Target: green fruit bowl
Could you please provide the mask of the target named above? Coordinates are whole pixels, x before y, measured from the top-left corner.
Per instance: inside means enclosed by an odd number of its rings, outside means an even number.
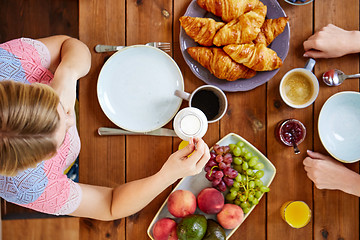
[[[240,136],[234,133],[230,133],[224,137],[216,143],[221,146],[225,146],[231,144],[235,144],[240,141],[242,141],[249,152],[258,157],[260,162],[264,165],[263,172],[264,170],[264,175],[261,179],[263,182],[264,186],[269,187],[274,178],[276,173],[276,169],[269,159],[250,143],[246,140]],[[196,197],[200,191],[205,188],[212,187],[211,182],[205,178],[205,171],[203,170],[199,174],[192,176],[187,177],[182,179],[173,190],[172,192],[179,190],[187,190],[192,192]],[[154,240],[152,231],[154,226],[157,221],[163,218],[171,218],[178,222],[180,221],[180,218],[176,218],[169,213],[167,206],[168,197],[162,205],[153,219],[148,228],[147,232],[150,239]],[[216,221],[216,214],[205,214],[197,207],[194,214],[199,214],[203,215],[208,219],[212,219]],[[231,236],[238,228],[241,224],[233,229],[225,229],[226,239],[229,239]],[[244,216],[244,221],[254,209],[256,205],[254,205]],[[228,192],[228,188],[227,191],[223,193],[224,197]],[[261,199],[264,194],[258,199]]]

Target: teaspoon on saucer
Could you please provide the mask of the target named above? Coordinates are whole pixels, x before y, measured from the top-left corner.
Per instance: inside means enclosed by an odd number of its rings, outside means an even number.
[[[342,84],[343,81],[348,78],[360,78],[360,74],[349,75],[343,74],[345,73],[341,71],[336,69],[331,69],[323,74],[322,78],[325,84],[329,86],[337,86],[341,84]]]

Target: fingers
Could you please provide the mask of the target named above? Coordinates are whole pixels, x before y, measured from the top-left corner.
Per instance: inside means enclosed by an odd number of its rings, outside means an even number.
[[[305,57],[318,58],[327,58],[327,57],[326,53],[321,51],[315,50],[309,50],[305,52],[303,56]]]
[[[324,160],[329,158],[329,157],[320,153],[311,151],[312,150],[307,150],[307,152],[308,156],[314,159],[319,159]]]
[[[192,153],[195,149],[195,146],[194,139],[191,138],[188,145],[182,149],[175,152],[174,155],[176,155],[176,157],[181,158],[186,157]]]
[[[198,162],[197,161],[196,167],[198,170],[199,173],[203,168],[210,158],[210,152],[208,147],[205,143],[204,148],[204,153],[203,155]]]

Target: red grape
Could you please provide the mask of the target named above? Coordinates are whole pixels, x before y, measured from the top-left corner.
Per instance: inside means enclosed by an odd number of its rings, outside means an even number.
[[[223,178],[224,183],[228,186],[229,186],[229,187],[233,185],[234,181],[234,180],[226,176]]]
[[[212,186],[214,187],[217,186],[221,181],[222,183],[222,181],[221,177],[220,179],[216,178],[212,181]]]
[[[215,178],[219,179],[223,179],[222,178],[224,175],[222,171],[216,171],[215,175],[214,173]]]
[[[226,184],[224,183],[225,182],[221,180],[217,186],[216,186],[218,190],[222,192],[226,191]]]
[[[219,163],[223,161],[223,156],[221,155],[217,155],[215,159],[217,163],[218,162]]]

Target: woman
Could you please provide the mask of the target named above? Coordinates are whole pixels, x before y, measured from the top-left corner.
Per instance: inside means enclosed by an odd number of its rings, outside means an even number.
[[[131,215],[142,209],[160,193],[178,179],[190,175],[198,174],[209,159],[209,149],[202,139],[192,139],[187,147],[171,155],[158,173],[146,178],[124,184],[115,188],[102,187],[76,183],[67,178],[63,171],[74,162],[80,150],[80,140],[76,130],[74,109],[77,80],[87,74],[90,68],[91,57],[88,49],[85,44],[76,39],[66,36],[55,36],[36,40],[24,38],[10,41],[0,45],[0,197],[10,202],[42,212],[58,215],[66,214],[103,220],[113,220]],[[187,156],[194,151],[191,157]]]
[[[360,182],[360,175],[344,166],[344,165],[331,157],[316,152],[308,151],[308,157],[305,158],[303,162],[307,175],[314,183],[317,188],[322,189],[327,189],[340,190],[353,195],[360,197],[360,187],[358,183]],[[348,31],[331,24],[329,24],[303,42],[305,52],[304,57],[321,58],[329,58],[340,57],[345,55],[360,52],[360,31]]]

